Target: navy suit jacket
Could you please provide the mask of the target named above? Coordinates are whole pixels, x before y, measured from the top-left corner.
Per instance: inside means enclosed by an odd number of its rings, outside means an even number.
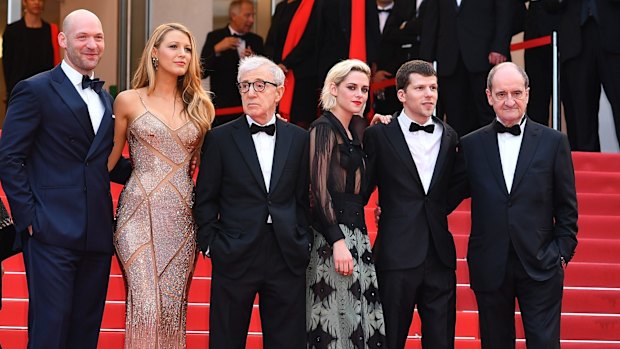
[[[456,269],[456,252],[453,238],[448,229],[447,215],[449,206],[448,195],[457,171],[464,172],[463,162],[458,153],[458,136],[452,128],[435,117],[435,123],[441,124],[443,128],[440,147],[428,193],[425,193],[415,164],[397,119],[388,124],[377,124],[367,129],[364,135],[364,147],[367,154],[367,171],[371,190],[376,185],[379,191],[379,204],[382,210],[377,237],[373,250],[378,270],[391,270],[415,268],[424,262],[430,244],[429,239],[433,241],[438,257],[447,268]]]
[[[110,190],[110,177],[107,167],[107,160],[112,148],[114,127],[111,96],[104,91],[100,94],[105,110],[98,132],[94,134],[87,107],[59,65],[53,69],[18,83],[13,91],[0,143],[0,177],[9,202],[17,231],[24,231],[32,224],[34,238],[45,243],[79,251],[113,253],[113,211]]]
[[[561,255],[569,262],[577,245],[577,204],[574,172],[570,150],[566,135],[527,119],[510,194],[506,188],[498,147],[497,134],[489,125],[471,133],[461,139],[461,148],[466,159],[468,192],[471,196],[471,215],[472,223],[467,256],[471,286],[476,291],[493,291],[499,288],[504,278],[511,243],[528,276],[537,281],[547,280],[557,273]]]
[[[218,127],[207,133],[202,150],[201,166],[197,180],[194,214],[198,229],[199,248],[203,251],[209,248],[214,270],[233,278],[241,277],[255,258],[268,215],[271,215],[274,234],[288,267],[293,273],[300,275],[305,272],[309,259],[309,245],[312,239],[309,228],[309,195],[308,172],[309,162],[308,133],[299,127],[280,120],[276,121],[276,138],[269,191],[265,185],[256,151],[245,115],[235,120]]]

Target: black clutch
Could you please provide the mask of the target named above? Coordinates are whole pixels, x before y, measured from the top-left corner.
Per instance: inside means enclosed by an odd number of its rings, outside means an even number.
[[[16,231],[11,219],[4,205],[0,199],[0,261],[10,257],[20,252],[20,251],[13,248],[14,246]]]

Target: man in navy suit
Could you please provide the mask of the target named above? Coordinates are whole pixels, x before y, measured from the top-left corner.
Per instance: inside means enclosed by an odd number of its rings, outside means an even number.
[[[480,333],[483,349],[503,349],[515,347],[515,297],[518,301],[528,349],[560,349],[560,322],[564,275],[564,269],[571,258],[577,245],[577,205],[573,165],[567,137],[563,134],[533,121],[525,113],[529,97],[528,77],[523,69],[512,63],[503,63],[491,69],[487,81],[487,100],[496,113],[496,119],[486,126],[462,138],[461,149],[466,160],[467,176],[465,193],[471,197],[471,214],[472,224],[467,257],[471,286],[475,293],[479,310]]]
[[[113,211],[110,190],[110,175],[107,170],[107,160],[113,144],[112,97],[100,88],[103,82],[93,78],[95,69],[104,51],[104,34],[98,17],[87,10],[77,10],[67,15],[63,23],[63,31],[58,35],[59,45],[65,49],[64,60],[59,66],[18,83],[12,93],[0,144],[0,174],[10,205],[20,244],[23,250],[29,293],[29,337],[28,348],[64,349],[71,348],[96,348],[105,301],[113,249]]]
[[[210,328],[209,345],[211,349],[244,349],[254,301],[258,293],[263,335],[263,348],[306,348],[305,273],[309,259],[311,236],[308,224],[309,201],[308,197],[309,137],[306,131],[295,125],[281,121],[275,115],[276,106],[284,91],[284,73],[275,63],[261,56],[252,56],[242,60],[239,66],[238,86],[245,114],[232,122],[214,129],[205,136],[200,172],[197,181],[194,214],[198,228],[197,238],[200,250],[210,255],[213,268],[211,288]]]
[[[254,3],[249,0],[233,0],[229,6],[229,26],[208,33],[201,55],[201,60],[203,64],[203,78],[210,77],[210,87],[214,95],[213,101],[216,108],[236,107],[241,106],[241,101],[236,84],[236,78],[240,59],[255,54],[262,55],[264,51],[263,39],[258,35],[251,32],[254,22]],[[226,115],[218,115],[214,122],[214,127],[237,118],[238,112]]]

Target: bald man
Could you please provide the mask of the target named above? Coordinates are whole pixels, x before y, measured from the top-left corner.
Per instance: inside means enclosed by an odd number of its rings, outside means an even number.
[[[113,212],[110,190],[110,176],[107,170],[107,160],[113,145],[112,97],[101,89],[102,81],[93,80],[94,72],[104,51],[104,35],[101,23],[95,14],[85,10],[76,10],[68,15],[63,22],[63,30],[58,36],[59,45],[65,49],[64,60],[59,66],[16,84],[9,104],[0,143],[0,178],[8,198],[18,234],[17,239],[23,250],[29,293],[29,335],[28,348],[64,349],[71,348],[96,348],[105,301],[112,254]]]

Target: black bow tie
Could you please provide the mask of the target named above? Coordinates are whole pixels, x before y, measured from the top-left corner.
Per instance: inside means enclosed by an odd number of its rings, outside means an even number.
[[[251,134],[255,134],[261,132],[265,132],[267,135],[272,136],[275,134],[276,127],[275,124],[271,124],[266,126],[260,126],[254,123],[252,123],[250,127],[250,130]]]
[[[245,34],[241,34],[233,33],[232,36],[240,39],[244,39],[246,35]]]
[[[418,124],[413,122],[411,122],[409,129],[410,132],[414,132],[422,130],[422,131],[433,134],[435,126],[434,124],[431,124],[424,126]]]
[[[97,93],[100,93],[105,81],[103,81],[98,78],[91,79],[91,78],[85,75],[83,75],[82,81],[81,85],[82,89],[87,89],[85,88],[91,87],[92,90]]]
[[[507,127],[502,124],[496,119],[493,124],[493,129],[498,133],[509,133],[515,136],[521,135],[521,131],[520,124],[516,124],[510,127]]]
[[[385,9],[379,9],[378,7],[377,12],[380,13],[389,13],[387,14],[391,13],[392,9],[393,8]]]

